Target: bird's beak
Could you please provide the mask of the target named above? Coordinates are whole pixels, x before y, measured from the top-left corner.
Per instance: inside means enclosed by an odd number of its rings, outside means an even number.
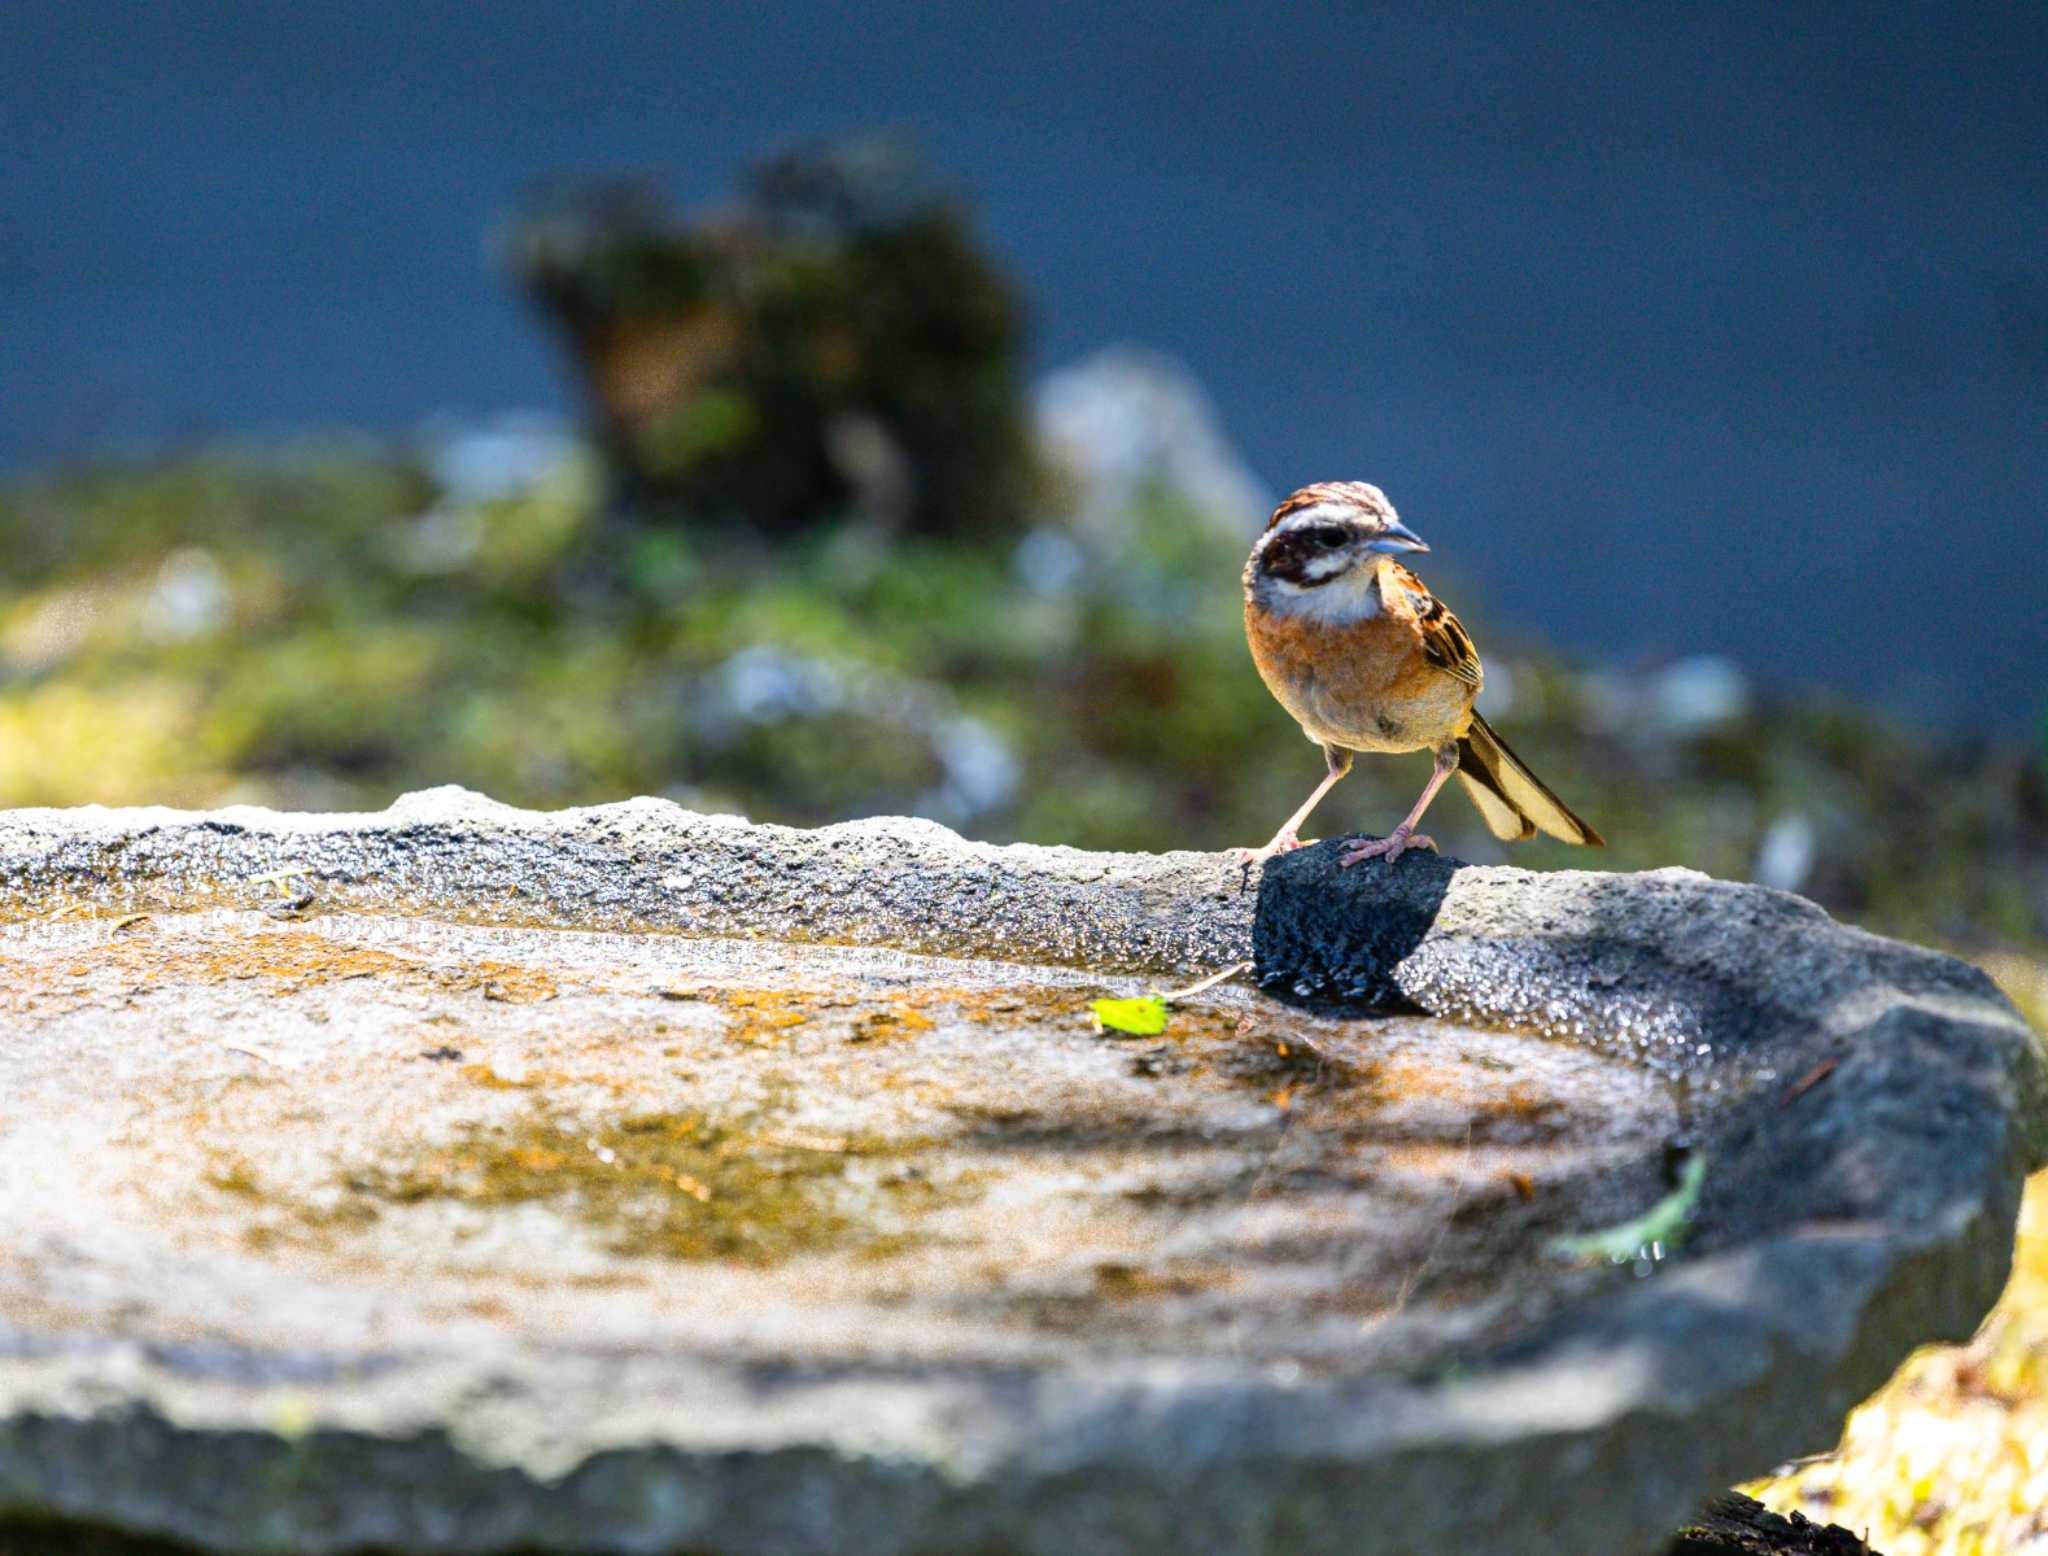
[[[1413,552],[1426,552],[1431,549],[1421,538],[1397,520],[1386,525],[1379,535],[1368,544],[1367,549],[1374,552],[1388,554],[1399,554]]]

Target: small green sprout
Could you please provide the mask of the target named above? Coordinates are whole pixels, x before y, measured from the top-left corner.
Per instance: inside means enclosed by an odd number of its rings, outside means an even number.
[[[1700,1195],[1707,1167],[1705,1153],[1694,1151],[1686,1161],[1678,1187],[1638,1218],[1598,1231],[1555,1238],[1549,1245],[1553,1254],[1570,1259],[1626,1263],[1642,1258],[1658,1257],[1681,1242]]]

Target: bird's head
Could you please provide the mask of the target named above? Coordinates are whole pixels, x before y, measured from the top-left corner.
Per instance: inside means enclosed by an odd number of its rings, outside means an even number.
[[[1278,504],[1245,569],[1247,586],[1279,603],[1343,585],[1335,591],[1346,594],[1369,585],[1378,570],[1372,564],[1382,555],[1428,551],[1428,545],[1401,523],[1392,505],[1377,487],[1363,482],[1329,482],[1302,487]]]

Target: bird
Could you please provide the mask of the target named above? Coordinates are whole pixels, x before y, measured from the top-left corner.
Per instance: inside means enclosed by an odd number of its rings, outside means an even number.
[[[1493,835],[1505,841],[1525,840],[1540,831],[1573,845],[1604,846],[1604,840],[1532,773],[1473,707],[1484,680],[1481,659],[1462,624],[1396,557],[1431,550],[1400,518],[1380,488],[1362,481],[1337,481],[1306,485],[1279,502],[1243,572],[1245,626],[1252,658],[1266,686],[1326,757],[1327,775],[1264,848],[1237,851],[1249,865],[1301,846],[1298,831],[1321,800],[1351,768],[1354,753],[1433,752],[1434,770],[1413,808],[1386,838],[1355,843],[1337,855],[1342,868],[1379,856],[1396,862],[1406,850],[1437,847],[1415,828],[1445,781],[1455,773]]]

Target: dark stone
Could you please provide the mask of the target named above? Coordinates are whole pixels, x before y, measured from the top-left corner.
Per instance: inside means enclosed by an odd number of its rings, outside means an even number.
[[[1816,1525],[1795,1512],[1787,1518],[1772,1513],[1760,1503],[1738,1493],[1730,1493],[1712,1501],[1698,1520],[1684,1528],[1666,1549],[1664,1556],[1882,1556],[1857,1535],[1836,1525]]]
[[[1331,839],[1270,859],[1260,876],[1253,928],[1254,977],[1261,987],[1281,997],[1334,1001],[1380,1012],[1418,1008],[1401,991],[1396,972],[1434,926],[1450,880],[1463,863],[1427,850],[1406,853],[1396,861],[1373,858],[1347,868],[1336,865],[1337,855],[1357,838]]]

